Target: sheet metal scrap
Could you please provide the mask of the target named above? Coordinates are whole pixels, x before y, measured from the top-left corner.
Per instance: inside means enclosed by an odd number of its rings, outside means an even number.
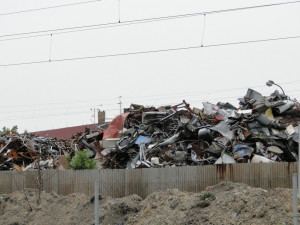
[[[61,155],[70,150],[71,146],[67,141],[59,141],[55,139],[43,137],[37,137],[29,134],[7,133],[0,136],[0,170],[5,170],[16,169],[20,171],[30,169],[38,169],[38,156],[40,153],[40,166],[42,169],[55,168],[59,167],[58,161]]]
[[[72,139],[59,141],[55,139],[24,134],[5,134],[0,137],[0,170],[15,169],[19,170],[34,169],[38,168],[37,159],[39,152],[41,157],[40,166],[44,169],[57,168],[62,155],[68,154],[72,157],[76,154],[76,150],[88,150],[92,157],[96,158],[100,168],[140,168],[186,166],[229,163],[268,163],[286,161],[290,162],[298,160],[299,125],[300,117],[300,105],[296,100],[292,100],[287,96],[276,91],[269,96],[264,96],[252,89],[248,89],[246,95],[239,99],[240,103],[238,109],[229,103],[218,102],[216,105],[205,101],[202,109],[190,106],[186,101],[173,106],[168,105],[157,108],[133,104],[122,114],[116,117],[109,125],[105,124],[100,126],[94,130],[87,129],[82,133],[75,134]]]
[[[191,109],[189,104],[184,101],[174,106],[164,106],[157,108],[133,104],[126,110],[126,114],[120,115],[125,118],[123,122],[124,128],[119,130],[119,135],[114,145],[103,149],[102,168],[141,168],[156,167],[185,166],[221,163],[250,163],[292,161],[298,160],[298,145],[300,113],[300,106],[298,102],[276,91],[269,96],[264,96],[249,88],[246,95],[240,99],[239,109],[228,103],[220,103],[215,104],[204,102],[203,109],[195,108]]]

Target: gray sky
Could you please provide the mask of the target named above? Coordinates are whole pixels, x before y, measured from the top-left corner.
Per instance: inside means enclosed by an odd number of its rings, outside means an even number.
[[[228,101],[237,106],[237,98],[245,95],[247,88],[251,87],[267,96],[277,88],[264,86],[269,78],[280,84],[288,95],[294,98],[300,98],[299,79],[300,38],[294,39],[204,48],[156,53],[48,63],[17,66],[0,67],[1,85],[1,97],[0,127],[18,125],[21,132],[25,129],[30,131],[50,129],[91,123],[92,117],[91,108],[99,108],[107,111],[107,117],[112,118],[119,113],[118,97],[122,96],[123,107],[127,107],[132,103],[158,106],[166,104],[178,104],[184,99],[194,107],[202,108],[202,102],[207,101],[214,103]],[[203,38],[204,16],[199,16],[155,22],[113,27],[61,34],[52,35],[52,49],[50,54],[51,35],[6,41],[1,40],[13,37],[0,37],[0,61],[0,65],[15,63],[48,60],[50,56],[52,60],[90,56],[195,46],[201,45],[202,37],[204,46],[223,43],[265,39],[300,35],[300,3],[206,15],[205,30]],[[0,16],[0,36],[18,33],[114,22],[118,22],[118,0],[103,0],[98,2],[24,13]],[[277,0],[243,1],[233,0],[229,1],[215,0],[120,0],[120,16],[123,21],[201,12],[282,2]],[[2,0],[0,14],[38,8],[85,1],[49,0],[6,0]]]

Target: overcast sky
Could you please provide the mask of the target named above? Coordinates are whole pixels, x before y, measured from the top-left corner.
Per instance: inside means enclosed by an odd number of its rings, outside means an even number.
[[[121,96],[122,106],[127,107],[132,103],[159,106],[166,104],[178,104],[184,99],[194,107],[202,108],[202,102],[207,101],[214,103],[228,101],[237,106],[237,98],[244,96],[249,86],[265,95],[272,93],[277,87],[266,87],[265,82],[270,79],[281,85],[287,94],[294,98],[300,98],[300,62],[300,38],[293,39],[243,44],[144,54],[122,56],[15,66],[0,66],[1,88],[1,96],[0,127],[18,125],[20,131],[26,130],[33,131],[87,124],[93,121],[91,108],[105,110],[109,119],[119,114],[119,96]],[[0,15],[0,65],[28,62],[114,54],[196,46],[277,38],[300,35],[300,3],[206,15],[204,25],[204,15],[147,23],[135,24],[60,34],[49,35],[23,39],[7,40],[12,38],[25,36],[4,36],[20,33],[114,22],[118,22],[118,0],[104,0],[96,2],[17,14]],[[150,18],[202,12],[282,2],[277,0],[244,1],[236,0],[229,1],[218,0],[120,0],[120,22]],[[57,0],[1,0],[0,14],[85,1]]]

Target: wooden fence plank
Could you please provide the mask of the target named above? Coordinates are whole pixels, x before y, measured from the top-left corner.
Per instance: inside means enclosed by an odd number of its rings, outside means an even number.
[[[93,195],[94,183],[98,179],[100,186],[100,194],[115,197],[121,197],[132,194],[136,194],[145,197],[155,191],[176,188],[183,191],[198,192],[203,191],[207,186],[211,186],[223,181],[229,181],[248,184],[255,187],[259,187],[267,189],[271,188],[280,187],[291,188],[292,184],[291,178],[293,173],[297,173],[298,166],[297,162],[291,163],[277,163],[255,164],[248,163],[244,164],[212,165],[187,167],[138,169],[122,170],[113,170],[109,169],[95,170],[52,170],[42,171],[43,189],[47,192],[54,192],[63,195],[79,192],[91,196]],[[18,190],[22,191],[25,188],[37,188],[37,171],[26,171],[22,172],[12,171],[0,171],[0,193],[10,193]]]
[[[13,186],[12,180],[13,182],[12,177],[12,171],[4,171],[0,173],[0,193],[4,194],[8,194],[12,192],[12,184]]]

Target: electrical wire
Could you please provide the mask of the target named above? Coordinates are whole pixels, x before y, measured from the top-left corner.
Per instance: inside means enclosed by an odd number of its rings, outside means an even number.
[[[17,110],[10,111],[12,110],[8,111],[1,111],[0,114],[9,114],[16,113],[33,112],[47,111],[60,110],[66,110],[80,108],[90,108],[93,106],[89,106],[87,105],[85,106],[76,106],[55,108],[51,108],[37,109],[24,110],[16,111]],[[110,105],[116,105],[114,104],[107,104]]]
[[[164,99],[185,98],[187,97],[199,95],[203,95],[219,93],[229,91],[234,91],[241,90],[247,88],[257,88],[266,87],[264,86],[250,86],[252,87],[246,86],[248,87],[243,87],[226,89],[222,89],[206,91],[200,91],[186,92],[174,93],[170,96],[162,98],[163,97],[159,97],[159,99],[155,99],[152,97],[157,96],[161,96],[161,95],[165,96],[170,94],[168,93],[155,95],[139,96],[143,98],[147,97],[151,97],[151,99],[145,99],[133,100],[130,102],[123,102],[123,104],[130,104],[135,101],[144,102],[154,101]],[[50,108],[35,110],[37,109],[31,110],[13,111],[13,112],[14,113],[23,112],[21,113],[28,112],[44,111],[46,110],[50,111],[51,110],[67,110],[75,108],[89,108],[92,106],[71,106],[73,107],[67,106],[69,107],[59,108]],[[2,106],[3,108],[14,107],[34,106],[62,104],[73,103],[86,102],[89,100],[85,100],[83,101],[79,101],[63,102],[57,103],[35,104],[28,105],[14,106]],[[288,81],[281,84],[286,85],[296,84],[300,82],[300,80],[292,80],[294,81]],[[108,99],[104,99],[90,100],[89,102],[93,101],[114,100],[116,99],[114,98],[110,98]],[[207,100],[218,100],[223,98],[210,98],[204,97],[206,98],[200,97]],[[233,96],[231,97],[226,97],[222,99],[225,99],[238,98],[242,96]],[[106,107],[105,111],[109,111],[118,110],[120,109],[107,109]],[[299,92],[299,90],[295,89],[297,90],[289,90],[289,92]],[[0,113],[12,113],[11,111],[3,112],[2,110]],[[104,106],[115,105],[116,103],[114,104],[104,104]],[[132,96],[131,98],[135,98],[136,99],[136,96]],[[186,95],[189,93],[193,93],[194,94]],[[195,101],[191,101],[194,102],[199,102],[199,100]],[[175,105],[179,102],[174,102]],[[61,114],[66,116],[66,113]],[[130,96],[126,98],[128,99],[129,98],[130,100]],[[34,116],[30,116],[31,119]]]
[[[77,101],[61,102],[56,102],[39,104],[35,104],[17,105],[3,105],[0,107],[5,108],[9,108],[28,107],[41,106],[58,105],[63,104],[63,105],[67,104],[71,104],[89,102],[93,102],[111,100],[116,100],[116,98],[99,98],[101,99],[88,100],[90,99]],[[246,87],[222,89],[218,89],[207,91],[200,91],[182,92],[172,93],[171,95],[185,95],[190,93],[205,94],[218,93],[225,92],[229,91],[242,90],[246,88],[249,88],[249,86]],[[151,97],[152,98],[156,96],[164,96],[169,95],[171,94],[169,93],[164,93],[155,95],[137,96],[127,96],[126,99],[130,99],[143,98]],[[290,81],[290,83],[286,82],[280,83],[283,84],[292,84],[299,83],[300,81],[300,80],[293,80],[295,81]],[[265,86],[251,86],[251,88],[256,88],[263,87]],[[70,107],[66,107],[64,108],[56,108],[59,109],[66,109]],[[139,99],[135,100],[132,101],[143,101]],[[113,104],[103,104],[106,105],[115,105]],[[22,112],[26,112],[24,111],[19,111]],[[36,111],[34,110],[33,110],[31,111]]]
[[[80,108],[90,108],[93,106],[84,105],[86,106],[77,106],[54,108],[35,109],[25,110],[15,111],[17,110],[11,111],[1,111],[0,114],[8,114],[17,113],[36,112],[45,111],[62,110],[66,110]],[[184,98],[193,96],[202,95],[198,93],[198,94],[176,96],[166,97],[162,97],[155,99],[138,100],[141,102],[148,102],[165,99],[165,100],[179,98]],[[103,104],[102,107],[103,108],[107,106],[110,106],[118,104],[116,103],[112,103],[108,104]],[[125,101],[127,102],[122,102],[122,104],[130,104],[134,102],[135,101]],[[210,93],[206,93],[202,94],[203,95],[214,93],[215,92],[208,92]],[[227,91],[232,91],[232,89],[230,90]],[[105,111],[107,110],[106,108]]]
[[[216,44],[212,44],[204,46],[202,47],[217,47],[231,45],[248,44],[262,42],[274,41],[285,40],[292,39],[296,39],[300,38],[300,35],[295,35],[297,36],[280,37],[276,38],[272,38],[256,40],[243,41],[235,42],[222,43]]]
[[[9,114],[16,113],[22,112],[20,113],[29,112],[46,111],[57,110],[67,110],[77,108],[90,108],[90,106],[75,106],[75,107],[55,108],[49,108],[37,110],[33,110],[15,111],[12,112],[10,111],[5,112],[1,111],[0,114],[11,113]],[[154,101],[165,99],[163,100],[169,99],[167,100],[174,99],[179,99],[179,98],[183,99],[187,99],[187,97],[195,96],[199,96],[199,92],[198,94],[179,96],[166,97],[164,98],[162,97],[155,99],[140,100],[140,102],[144,103],[149,101],[156,102]],[[194,102],[202,102],[204,99],[205,101],[212,100],[229,99],[233,99],[233,98],[237,99],[241,97],[241,95],[232,96],[213,98],[201,97],[202,100],[197,100],[189,101],[189,103]],[[203,95],[218,93],[220,92],[216,91],[214,92],[207,92],[203,94],[200,95],[204,96]],[[120,110],[119,109],[111,109],[107,108],[103,110],[106,111]],[[116,105],[116,103],[114,104],[105,104],[101,107],[103,108],[105,106]],[[289,92],[299,92],[299,90],[289,90]],[[131,102],[121,102],[124,104],[132,104],[132,100]],[[227,91],[233,91],[237,89],[235,89],[227,89]],[[178,104],[179,100],[178,102],[174,102],[174,104]],[[168,104],[170,104],[169,101]],[[253,88],[255,87],[250,87]]]
[[[84,111],[80,112],[68,113],[50,114],[49,114],[38,116],[16,117],[12,118],[10,117],[3,119],[0,117],[1,118],[0,121],[14,120],[27,119],[45,118],[50,117],[66,116],[82,114],[90,114],[90,112]],[[236,100],[242,96],[227,96],[227,97],[209,98],[203,98],[200,100],[187,100],[188,103],[198,103],[200,104],[205,101],[219,100],[226,99],[236,99]],[[105,109],[105,112],[114,111],[118,111],[121,109],[117,108],[114,108],[116,109]],[[173,104],[178,104],[178,102],[168,102],[168,104],[175,105]],[[161,98],[159,99],[151,99],[154,100],[161,100]],[[126,102],[124,102],[122,103],[124,104],[128,103]],[[292,90],[295,91],[299,91],[297,90]],[[110,105],[114,105],[116,104],[112,104]],[[132,102],[128,102],[129,103],[129,104]],[[188,96],[183,96],[186,97]],[[299,96],[294,96],[297,97]],[[164,104],[159,104],[162,105]]]
[[[132,96],[126,96],[126,99],[132,99],[130,103],[137,101],[154,100],[153,97],[159,96],[170,96],[168,95],[179,97],[184,97],[188,95],[186,94],[203,95],[219,93],[222,93],[230,91],[230,92],[247,89],[248,88],[261,88],[266,86],[264,85],[251,85],[253,86],[248,86],[236,88],[218,89],[216,89],[205,91],[202,90],[198,91],[180,92],[164,93],[154,95]],[[112,100],[116,100],[118,98],[101,98],[92,100],[89,99],[77,101],[61,102],[57,102],[38,104],[15,105],[3,105],[0,107],[5,108],[11,108],[30,107],[45,106],[67,104],[73,104],[80,103],[106,101]],[[75,108],[92,107],[89,105],[87,106],[70,106],[62,108],[48,108],[37,110],[33,110],[15,111],[14,109],[14,112],[29,112],[36,111],[65,109],[65,110],[73,108]],[[292,85],[300,83],[300,80],[292,80],[294,81],[281,82],[281,85]],[[290,90],[287,92],[296,92],[300,91],[300,90]],[[113,105],[117,104],[107,104],[103,103],[102,102],[103,106]],[[11,111],[7,112],[5,112],[1,111],[0,113],[11,113]],[[152,99],[145,99],[146,97],[147,98],[149,97]],[[166,99],[167,99],[171,97],[166,97]],[[144,99],[140,99],[140,98],[144,98]]]
[[[103,99],[87,100],[74,101],[64,102],[56,102],[50,103],[34,104],[18,105],[19,106],[14,105],[10,105],[4,106],[3,107],[9,108],[24,107],[41,106],[55,105],[66,104],[72,104],[76,103],[93,102],[99,101],[112,100],[116,100],[116,98],[106,98],[108,99]]]
[[[25,10],[18,11],[5,13],[0,13],[0,16],[3,16],[16,14],[32,12],[37,11],[52,9],[57,8],[72,6],[85,4],[98,2],[102,0],[92,0],[90,1],[80,2],[68,4],[52,6],[40,8]]]
[[[52,114],[47,114],[39,116],[32,116],[22,117],[10,118],[0,119],[0,121],[13,120],[18,120],[23,119],[21,120],[30,119],[43,118],[50,117],[67,116],[73,115],[84,114],[90,114],[90,112],[84,111],[80,112],[72,113],[68,113]]]
[[[298,1],[294,1],[277,3],[253,6],[218,10],[210,11],[194,13],[169,16],[160,17],[156,17],[144,19],[129,20],[120,22],[119,21],[115,22],[96,24],[80,26],[71,27],[54,29],[35,31],[19,33],[12,34],[8,34],[0,35],[0,38],[11,37],[25,35],[36,34],[40,35],[33,35],[25,37],[20,37],[5,39],[0,40],[1,41],[6,41],[26,38],[30,38],[43,36],[48,35],[51,33],[54,35],[73,32],[79,32],[93,29],[97,29],[113,27],[118,26],[124,26],[137,24],[144,23],[158,22],[158,21],[178,19],[189,17],[193,17],[198,16],[212,14],[224,13],[251,9],[267,7],[279,6],[283,5],[300,3],[300,0],[296,0]],[[47,34],[40,34],[45,33]]]
[[[25,114],[23,113],[38,112],[45,111],[62,110],[66,110],[80,108],[89,108],[92,106],[74,106],[72,107],[57,108],[53,108],[37,109],[24,110],[16,111],[1,111],[0,114],[10,114],[20,113]],[[140,102],[146,102],[158,100],[165,99],[171,99],[187,97],[191,96],[195,96],[196,94],[194,95],[176,96],[166,98],[154,99],[140,100]],[[104,111],[116,110],[114,109],[105,108],[103,107],[109,106],[116,105],[117,103],[113,104],[105,104],[101,107],[105,110]],[[124,102],[121,104],[130,104],[134,102],[130,101],[132,102],[127,101],[129,102]],[[120,108],[116,109],[117,110],[120,110],[118,109]],[[2,117],[0,117],[0,118],[4,118]],[[199,95],[198,93],[197,95]],[[6,116],[5,118],[7,118]]]
[[[27,119],[45,118],[50,117],[67,116],[74,115],[85,114],[89,114],[92,112],[84,111],[80,111],[82,112],[65,113],[50,114],[46,114],[39,116],[34,116],[34,115],[23,117],[9,117],[5,118],[1,117],[0,121],[14,120]],[[108,109],[104,111],[106,112],[117,110],[121,110],[119,108],[117,109]]]
[[[155,53],[173,52],[175,51],[190,50],[203,48],[216,47],[227,46],[232,45],[249,44],[263,42],[276,41],[283,40],[296,39],[300,38],[300,35],[295,35],[297,36],[292,36],[273,38],[255,40],[243,41],[233,42],[223,43],[213,44],[201,46],[201,45],[185,47],[173,48],[164,49],[152,50],[145,51],[129,52],[112,54],[100,55],[91,56],[79,57],[70,58],[54,59],[50,60],[52,61],[45,60],[37,61],[25,62],[6,64],[0,64],[0,67],[9,67],[14,66],[29,65],[36,64],[51,63],[58,62],[73,61],[82,60],[93,59],[97,59],[111,57],[125,56],[140,55]]]

